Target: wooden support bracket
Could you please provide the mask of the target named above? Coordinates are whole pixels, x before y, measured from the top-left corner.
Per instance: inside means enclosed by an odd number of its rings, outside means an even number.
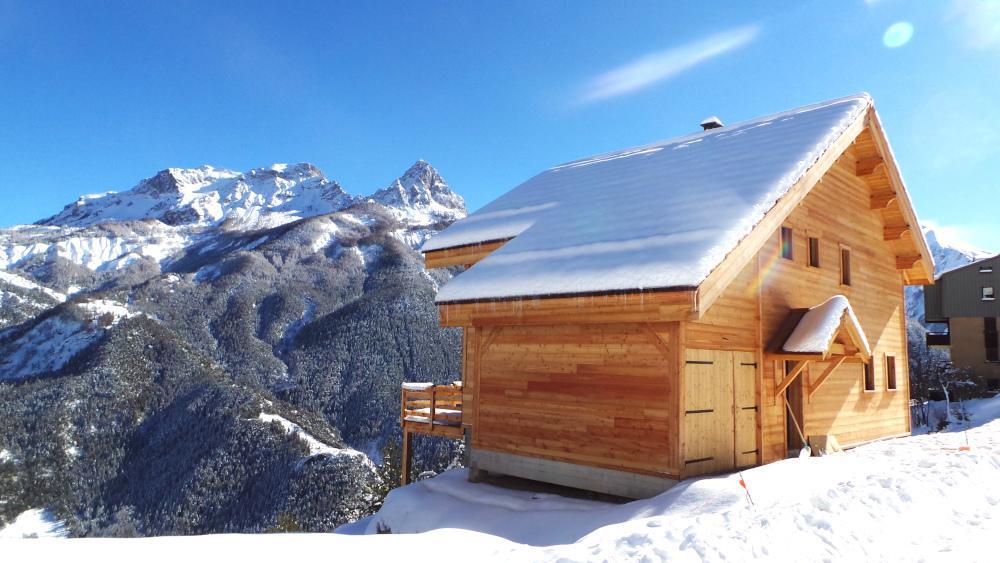
[[[780,396],[785,390],[802,372],[810,360],[804,360],[798,362],[792,370],[777,386],[775,390],[775,397]]]
[[[844,363],[848,356],[832,356],[830,359],[830,363],[819,377],[810,387],[808,393],[808,398],[811,399],[812,397],[820,387],[840,365]]]
[[[901,239],[904,235],[910,231],[910,226],[903,224],[905,225],[886,225],[884,228],[884,241],[892,241]]]
[[[886,209],[896,201],[898,195],[894,192],[881,192],[879,193],[872,193],[870,200],[870,209],[875,210]]]
[[[906,270],[911,268],[918,262],[923,258],[919,255],[906,255],[902,256],[897,256],[896,260],[896,264],[897,270]]]
[[[859,177],[873,176],[886,170],[886,166],[881,156],[875,156],[873,157],[862,158],[856,161],[855,173]]]

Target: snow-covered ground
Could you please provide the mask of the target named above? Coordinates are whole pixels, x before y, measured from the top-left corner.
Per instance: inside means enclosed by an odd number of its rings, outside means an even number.
[[[54,516],[46,509],[32,509],[22,513],[11,523],[0,530],[0,540],[32,538],[64,538],[68,533],[63,523]],[[2,548],[6,542],[0,545],[0,552],[7,551]]]
[[[985,421],[1000,413],[1000,398],[967,403],[972,423],[943,432],[874,443],[828,457],[787,460],[742,472],[749,494],[740,484],[740,474],[691,480],[655,498],[623,504],[612,504],[468,483],[461,469],[392,492],[379,514],[341,529],[339,534],[238,536],[230,535],[134,540],[96,540],[4,542],[3,551],[28,555],[110,560],[167,553],[172,558],[218,551],[231,557],[260,559],[294,552],[335,554],[338,558],[445,557],[468,560],[617,561],[621,560],[928,561],[995,561],[993,542],[1000,532],[1000,420]],[[392,530],[390,535],[347,535],[375,533],[379,528]]]

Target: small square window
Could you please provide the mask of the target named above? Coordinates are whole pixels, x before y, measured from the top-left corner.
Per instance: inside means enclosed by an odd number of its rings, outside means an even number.
[[[845,248],[841,248],[840,254],[841,256],[841,285],[851,285],[851,253],[849,249]]]
[[[785,259],[792,260],[793,258],[793,230],[788,227],[781,227],[781,257]]]
[[[982,301],[991,301],[995,299],[994,288],[991,286],[986,286],[981,288],[982,292]]]
[[[808,264],[810,267],[819,268],[820,264],[819,239],[816,237],[808,237]]]
[[[873,361],[870,361],[863,364],[864,391],[875,391],[875,386],[874,369]]]
[[[886,388],[889,390],[897,390],[896,365],[894,356],[886,356],[885,360],[886,366],[886,374],[887,382]]]

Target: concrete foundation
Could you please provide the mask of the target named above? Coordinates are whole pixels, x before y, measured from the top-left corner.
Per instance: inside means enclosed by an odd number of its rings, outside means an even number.
[[[628,498],[647,498],[661,493],[677,484],[677,480],[608,469],[591,467],[563,462],[484,450],[468,450],[469,457],[470,476],[479,476],[484,471],[528,479]]]

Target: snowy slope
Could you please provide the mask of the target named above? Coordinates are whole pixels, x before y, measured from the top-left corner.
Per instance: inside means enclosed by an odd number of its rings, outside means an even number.
[[[0,269],[16,268],[37,260],[50,261],[60,258],[93,271],[120,270],[146,257],[158,264],[199,238],[198,233],[189,229],[172,227],[159,222],[146,221],[139,223],[115,224],[79,228],[26,225],[0,230]]]
[[[438,302],[499,298],[697,286],[792,186],[873,103],[866,94],[859,94],[662,142],[564,164],[542,172],[430,239],[423,247],[425,251],[516,237],[447,284],[438,294]]]
[[[749,494],[741,486],[737,474],[688,481],[657,497],[625,504],[610,504],[468,483],[460,469],[393,491],[382,510],[370,519],[340,528],[341,533],[391,528],[391,535],[276,534],[253,536],[226,535],[99,541],[95,540],[16,542],[3,546],[14,556],[92,558],[123,560],[141,554],[157,562],[222,550],[231,558],[264,560],[286,556],[289,551],[335,554],[345,560],[458,557],[475,561],[995,561],[995,540],[1000,528],[1000,420],[964,432],[943,433],[884,441],[826,457],[787,460],[742,472]]]
[[[17,380],[58,371],[77,354],[98,340],[106,330],[121,321],[136,315],[123,304],[110,300],[102,299],[70,304],[36,322],[22,335],[10,342],[5,342],[4,334],[0,332],[0,381]]]
[[[29,538],[59,538],[69,535],[64,523],[60,521],[47,509],[31,509],[22,513],[12,522],[0,530],[0,540],[22,539]]]
[[[688,481],[656,498],[619,505],[565,499],[465,482],[462,469],[392,492],[383,509],[364,524],[371,534],[382,524],[397,533],[450,529],[480,531],[518,543],[548,547],[543,550],[517,550],[513,554],[535,560],[724,560],[764,559],[786,561],[840,560],[844,561],[933,560],[948,557],[988,560],[989,552],[978,552],[1000,529],[1000,420],[967,432],[971,450],[960,451],[966,440],[963,434],[947,433],[885,441],[823,458],[791,459],[742,472],[753,503],[739,483],[739,474]]]

